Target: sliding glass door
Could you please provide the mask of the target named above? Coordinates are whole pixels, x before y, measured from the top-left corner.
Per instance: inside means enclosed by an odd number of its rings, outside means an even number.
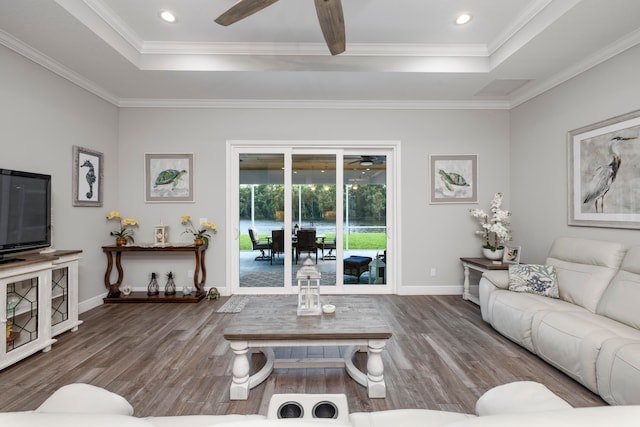
[[[321,273],[321,293],[389,293],[389,254],[387,242],[389,237],[388,216],[389,204],[388,165],[391,152],[387,149],[337,147],[277,146],[245,147],[241,144],[231,152],[235,169],[231,183],[232,211],[235,233],[229,275],[233,293],[297,293],[298,273],[305,263]]]

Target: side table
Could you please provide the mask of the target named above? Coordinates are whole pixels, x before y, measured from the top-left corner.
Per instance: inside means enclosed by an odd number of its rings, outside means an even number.
[[[508,270],[510,263],[498,262],[494,263],[494,261],[484,258],[461,257],[460,259],[462,263],[464,271],[463,293],[462,296],[464,300],[468,300],[479,305],[479,298],[470,293],[470,269],[483,273],[492,270]]]

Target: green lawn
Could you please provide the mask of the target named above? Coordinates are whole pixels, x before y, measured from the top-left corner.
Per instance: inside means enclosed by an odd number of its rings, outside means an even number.
[[[386,237],[385,233],[353,233],[349,235],[349,249],[376,250],[381,250],[386,248]],[[252,245],[248,234],[242,234],[240,237],[240,250],[252,250]],[[335,233],[326,233],[326,241],[331,241],[335,238]],[[267,237],[266,233],[259,235],[261,241],[266,241]],[[346,236],[343,236],[343,245],[346,250]]]

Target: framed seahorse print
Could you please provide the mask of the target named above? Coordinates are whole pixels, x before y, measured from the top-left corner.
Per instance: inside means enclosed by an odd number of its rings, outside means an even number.
[[[73,196],[72,205],[79,207],[103,207],[103,154],[97,151],[77,146],[73,146],[73,169],[72,176]]]

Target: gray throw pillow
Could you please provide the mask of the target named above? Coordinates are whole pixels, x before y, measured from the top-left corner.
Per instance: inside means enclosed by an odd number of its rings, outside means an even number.
[[[509,265],[509,290],[516,292],[524,292],[554,298],[558,298],[559,294],[555,267],[548,265],[522,264]]]

